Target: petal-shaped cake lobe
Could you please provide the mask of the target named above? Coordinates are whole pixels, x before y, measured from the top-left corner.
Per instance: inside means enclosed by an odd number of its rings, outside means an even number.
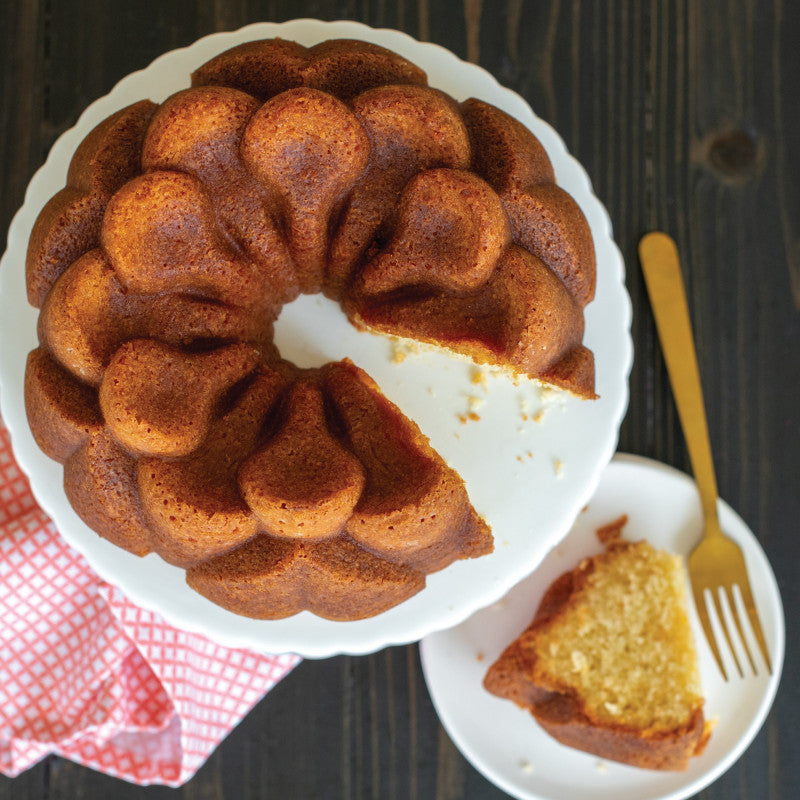
[[[338,298],[344,285],[348,282],[354,267],[396,206],[401,191],[410,178],[419,171],[437,167],[468,168],[470,159],[470,144],[465,126],[453,100],[443,93],[426,87],[391,85],[368,90],[351,100],[353,112],[368,134],[371,148],[367,171],[352,192],[341,222],[332,240],[325,290],[331,297]]]
[[[80,257],[56,281],[44,302],[38,322],[39,338],[61,364],[82,381],[95,385],[99,385],[105,367],[120,341],[125,337],[127,331],[119,332],[121,322],[114,310],[113,296],[120,288],[115,275],[102,250],[96,248]]]
[[[241,494],[267,532],[280,537],[307,539],[330,538],[342,530],[359,498],[364,484],[364,474],[359,461],[329,432],[321,390],[309,380],[301,379],[292,386],[286,399],[281,423],[277,432],[242,465],[239,475]]]
[[[29,240],[26,262],[26,276],[28,299],[33,306],[40,307],[57,277],[77,258],[98,245],[102,218],[109,197],[140,170],[141,139],[157,106],[151,102],[142,100],[110,116],[90,132],[77,149],[71,161],[66,187],[54,196],[39,214]]]
[[[514,242],[527,249],[560,276],[582,308],[593,298],[596,278],[595,255],[591,232],[583,213],[570,195],[555,185],[552,166],[541,144],[531,132],[515,119],[499,109],[475,99],[469,99],[460,106],[472,143],[473,169],[491,184],[500,195],[511,221]]]
[[[236,307],[179,294],[139,295],[124,291],[102,250],[96,248],[82,256],[59,277],[46,299],[39,318],[39,339],[63,366],[80,379],[93,385],[99,385],[104,371],[120,344],[131,338],[151,338],[177,346],[200,342],[234,340],[252,343],[267,353],[271,352],[272,320],[268,314],[256,315]]]
[[[483,180],[467,172],[448,169],[423,171],[409,182],[401,197],[397,224],[391,242],[365,265],[357,280],[356,291],[372,294],[390,291],[403,286],[415,286],[461,292],[476,288],[486,282],[510,239],[508,220],[499,197]]]
[[[545,383],[564,389],[580,397],[594,399],[598,397],[594,390],[595,378],[594,353],[583,345],[578,345],[570,351],[544,372],[542,377]]]
[[[366,472],[366,484],[346,530],[355,541],[380,556],[428,572],[436,571],[457,559],[482,555],[492,551],[492,539],[487,525],[479,518],[470,504],[463,481],[432,448],[417,426],[386,399],[367,374],[345,360],[322,367],[325,391],[330,398],[344,436]]]
[[[240,89],[262,100],[266,100],[290,88],[308,86],[323,90],[341,99],[347,99],[369,88],[386,84],[409,84],[426,85],[427,78],[423,70],[394,52],[368,42],[341,39],[322,42],[310,48],[280,39],[245,42],[220,54],[196,70],[192,75],[192,86],[221,85]]]
[[[581,345],[584,323],[580,308],[559,278],[538,259],[522,248],[512,245],[500,261],[491,290],[498,299],[498,305],[505,309],[506,356],[513,367],[537,375],[543,374],[568,353]]]
[[[354,620],[374,616],[406,600],[425,587],[424,575],[408,567],[389,562],[367,552],[344,536],[317,542],[283,540],[266,536],[257,536],[251,541],[227,554],[205,562],[187,571],[187,582],[195,590],[213,602],[239,615],[261,619],[281,619],[305,610],[331,620]]]
[[[596,278],[594,245],[590,229],[581,209],[570,195],[558,186],[544,184],[524,192],[512,189],[503,194],[503,202],[510,218],[513,240],[540,259],[561,278],[582,308],[594,298]]]
[[[138,556],[150,552],[150,530],[142,511],[136,478],[136,460],[120,447],[108,430],[104,429],[91,437],[66,460],[64,471],[64,487],[68,499],[84,522],[102,537]]]
[[[424,71],[398,54],[373,43],[355,40],[340,39],[321,42],[308,49],[309,61],[304,70],[304,85],[320,89],[342,99],[348,99],[368,89],[387,84],[413,84],[423,86],[427,84],[427,77]]]
[[[307,62],[307,48],[294,42],[276,38],[242,43],[216,56],[195,70],[190,77],[192,87],[217,85],[238,89],[264,101],[288,89],[303,85],[302,71]]]
[[[258,352],[246,344],[234,344],[204,353],[189,353],[152,340],[141,339],[125,343],[116,352],[104,374],[99,391],[100,406],[106,423],[121,444],[132,453],[141,455],[182,456],[193,452],[206,438],[216,405],[224,393],[254,370],[259,360]]]
[[[26,365],[24,388],[26,412],[31,430],[38,445],[49,457],[62,463],[90,436],[103,430],[103,422],[95,391],[64,370],[50,355],[46,350],[40,347],[29,353]]]
[[[265,421],[286,382],[277,372],[262,366],[234,402],[212,422],[207,438],[199,449],[190,456],[182,459],[145,458],[139,459],[138,480],[144,511],[151,525],[153,549],[167,561],[185,567],[227,551],[255,535],[258,529],[258,522],[240,494],[237,482],[238,469],[256,446]]]
[[[286,227],[291,253],[297,266],[301,290],[305,292],[319,291],[323,284],[331,219],[365,168],[369,155],[369,141],[365,132],[347,106],[332,96],[317,90],[301,88],[290,90],[266,102],[255,114],[246,128],[242,143],[242,157],[256,177],[278,192],[284,207]]]
[[[500,194],[511,187],[525,191],[540,184],[553,184],[555,180],[552,165],[542,144],[523,124],[499,109],[475,98],[471,98],[463,102],[460,107],[464,122],[469,133],[472,152],[472,168]]]
[[[269,294],[277,305],[296,298],[299,289],[297,279],[287,245],[273,218],[278,200],[244,168],[240,152],[241,140],[247,123],[261,104],[253,97],[240,91],[224,87],[210,86],[178,92],[165,101],[154,116],[143,145],[142,164],[145,171],[174,170],[190,173],[202,183],[210,198],[220,225],[230,239],[250,257],[255,259],[269,281]]]
[[[253,96],[224,86],[182,90],[171,96],[161,105],[151,121],[142,149],[142,166],[144,171],[173,170],[188,172],[203,181],[214,182],[217,177],[240,167],[238,150],[245,125],[261,104]]]
[[[209,298],[242,306],[263,304],[263,298],[268,295],[269,284],[253,262],[237,254],[219,229],[215,213],[207,194],[197,179],[184,173],[160,171],[146,174],[128,182],[109,202],[103,222],[101,234],[102,245],[120,281],[128,290],[139,293],[174,292],[194,292]]]
[[[584,398],[595,398],[594,385],[594,355],[581,344],[584,330],[584,321],[581,308],[559,277],[542,262],[523,248],[512,245],[501,260],[489,288],[494,302],[504,310],[505,322],[504,359],[515,369]]]
[[[100,384],[104,370],[120,344],[130,338],[148,334],[148,313],[157,298],[125,293],[103,251],[97,247],[82,256],[58,278],[43,304],[38,323],[39,339],[61,364],[79,379],[95,386]],[[186,330],[183,317],[167,330],[163,331],[168,336],[177,334],[180,329]]]

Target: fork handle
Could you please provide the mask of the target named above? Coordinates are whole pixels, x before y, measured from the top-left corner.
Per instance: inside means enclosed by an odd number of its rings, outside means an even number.
[[[699,490],[707,534],[720,533],[717,512],[717,488],[694,343],[677,249],[673,240],[662,232],[652,232],[643,237],[639,245],[639,253],[663,354],[670,379],[694,474]]]

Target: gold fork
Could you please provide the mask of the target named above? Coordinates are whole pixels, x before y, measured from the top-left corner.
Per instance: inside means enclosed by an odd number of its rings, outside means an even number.
[[[757,670],[746,639],[733,594],[733,586],[737,585],[754,635],[769,672],[771,665],[765,640],[750,588],[742,549],[721,532],[717,510],[717,488],[695,350],[677,249],[672,239],[664,233],[654,232],[644,236],[639,245],[639,254],[662,348],[701,501],[704,523],[703,537],[688,559],[688,567],[696,608],[711,650],[724,679],[728,678],[711,624],[705,598],[705,589],[709,591],[718,619],[739,674],[743,674],[720,603],[720,593],[725,596],[744,651],[755,674]]]

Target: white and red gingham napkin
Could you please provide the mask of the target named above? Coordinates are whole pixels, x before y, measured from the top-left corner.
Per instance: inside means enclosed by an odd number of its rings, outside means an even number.
[[[13,458],[8,433],[0,419],[0,772],[13,777],[52,753],[138,784],[160,783],[176,787],[191,778],[215,748],[263,695],[300,661],[295,655],[267,656],[218,645],[202,636],[172,627],[156,614],[134,605],[119,590],[98,578],[81,555],[66,543],[33,498],[26,480]]]

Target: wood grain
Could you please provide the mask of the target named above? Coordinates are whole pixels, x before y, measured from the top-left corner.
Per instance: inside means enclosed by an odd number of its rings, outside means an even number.
[[[556,128],[587,171],[612,220],[616,239],[626,261],[636,355],[630,382],[631,404],[620,434],[620,449],[656,458],[686,470],[688,463],[635,253],[642,233],[661,228],[676,238],[681,254],[698,349],[720,492],[756,532],[774,566],[788,613],[787,664],[782,691],[763,731],[739,761],[701,796],[705,799],[784,800],[795,796],[800,767],[800,693],[796,677],[800,663],[800,633],[792,610],[798,607],[800,428],[800,181],[800,13],[790,0],[646,0],[642,2],[563,0],[508,0],[501,2],[426,0],[319,0],[315,2],[198,0],[151,4],[107,0],[0,2],[0,230],[4,233],[31,177],[57,135],[74,123],[83,108],[125,76],[164,52],[209,33],[267,19],[279,21],[298,16],[357,19],[375,26],[396,27],[476,61],[529,101],[537,113]],[[0,800],[161,797],[212,800],[267,797],[442,800],[487,800],[505,797],[466,762],[439,725],[424,684],[415,645],[362,657],[307,661],[265,698],[217,750],[195,778],[179,790],[134,787],[52,756],[15,780],[0,778]]]

